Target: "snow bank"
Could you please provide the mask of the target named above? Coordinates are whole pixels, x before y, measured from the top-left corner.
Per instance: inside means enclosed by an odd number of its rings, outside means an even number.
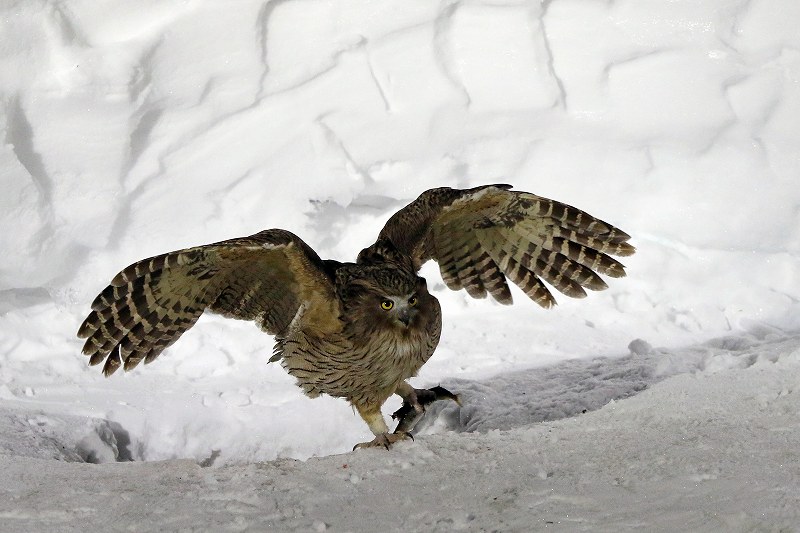
[[[800,433],[796,414],[800,408],[800,339],[772,336],[762,339],[739,337],[692,349],[692,358],[707,361],[706,369],[669,378],[623,401],[613,401],[598,410],[560,420],[485,432],[427,435],[397,445],[390,451],[373,449],[300,461],[290,459],[206,468],[189,460],[88,465],[0,454],[0,513],[5,531],[56,530],[62,531],[183,530],[373,531],[377,528],[407,531],[537,531],[553,527],[575,531],[773,531],[794,529],[800,518]],[[683,352],[664,353],[664,357],[681,357]],[[552,403],[563,403],[558,394],[551,395]]]

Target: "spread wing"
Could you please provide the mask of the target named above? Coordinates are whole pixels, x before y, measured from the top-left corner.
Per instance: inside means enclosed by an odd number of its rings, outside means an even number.
[[[325,273],[322,261],[315,252],[298,237],[286,230],[270,229],[251,236],[177,251],[142,260],[122,270],[92,304],[92,311],[80,327],[78,336],[87,339],[83,349],[93,366],[105,360],[103,371],[107,376],[123,365],[127,372],[142,361],[149,363],[193,325],[206,309],[232,318],[256,321],[261,328],[271,334],[282,332],[294,318],[301,304],[305,306],[304,314],[311,314],[323,330],[339,316],[332,282]]]
[[[401,252],[410,255],[417,269],[430,258],[439,263],[443,279],[449,288],[454,290],[465,289],[472,297],[483,298],[489,293],[500,303],[509,304],[513,301],[505,278],[517,284],[533,301],[546,308],[556,303],[543,280],[568,296],[579,298],[586,296],[585,289],[600,290],[608,287],[598,274],[619,277],[625,276],[624,266],[610,255],[625,256],[635,253],[635,248],[627,242],[630,237],[625,232],[574,207],[526,192],[511,191],[511,185],[491,185],[464,190],[445,188],[427,190],[416,200],[393,215],[382,230],[379,238],[388,238]]]

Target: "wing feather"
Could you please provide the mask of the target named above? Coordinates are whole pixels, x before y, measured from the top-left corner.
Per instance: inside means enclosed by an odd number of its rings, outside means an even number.
[[[332,282],[325,272],[322,260],[301,239],[287,231],[272,229],[250,236],[177,251],[139,261],[123,269],[93,301],[92,310],[79,329],[78,336],[86,339],[83,349],[93,366],[106,360],[102,371],[109,376],[120,367],[130,371],[142,361],[148,364],[190,328],[206,310],[232,318],[256,321],[267,333],[276,334],[288,326],[303,302],[321,317],[320,328],[330,327],[334,316],[338,317]]]
[[[543,281],[569,297],[581,298],[586,296],[586,290],[602,290],[608,287],[600,276],[621,277],[625,275],[624,266],[611,256],[627,256],[635,253],[635,248],[627,242],[631,236],[616,227],[572,206],[522,191],[512,191],[510,185],[490,185],[464,190],[444,188],[426,191],[416,200],[393,215],[381,232],[380,237],[390,240],[401,252],[410,255],[417,269],[430,258],[438,262],[443,279],[448,287],[454,290],[464,289],[473,297],[482,298],[489,294],[501,303],[512,303],[506,278],[518,285],[530,298],[543,307],[551,307],[556,301]]]

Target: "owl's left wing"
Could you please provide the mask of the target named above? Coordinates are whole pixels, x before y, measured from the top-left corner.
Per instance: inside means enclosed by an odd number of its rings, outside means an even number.
[[[309,318],[322,334],[336,331],[339,312],[332,281],[325,271],[324,263],[312,249],[296,235],[282,229],[270,229],[254,235],[176,251],[139,261],[122,270],[93,302],[91,312],[79,329],[78,336],[87,339],[83,351],[94,365],[106,360],[102,371],[108,376],[122,365],[128,371],[142,361],[149,363],[193,326],[205,309],[227,317],[254,321],[271,335],[285,331],[303,305],[303,316]]]
[[[488,294],[501,303],[510,304],[512,300],[505,277],[516,284],[536,303],[546,308],[556,303],[542,279],[569,297],[581,298],[587,296],[584,289],[601,290],[608,287],[597,273],[619,278],[625,275],[624,266],[610,255],[625,256],[635,253],[635,248],[628,243],[629,235],[619,229],[572,206],[525,192],[510,190],[512,186],[498,184],[463,190],[444,188],[428,190],[413,202],[393,215],[382,230],[379,237],[390,240],[398,250],[411,257],[417,270],[429,259],[438,262],[444,282],[453,290],[465,289],[472,297],[483,298]]]

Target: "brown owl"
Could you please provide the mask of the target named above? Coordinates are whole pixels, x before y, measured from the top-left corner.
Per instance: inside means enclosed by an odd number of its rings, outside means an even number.
[[[127,372],[141,362],[150,363],[197,321],[205,310],[233,318],[253,321],[276,339],[272,361],[280,361],[309,397],[325,394],[349,400],[366,422],[376,438],[359,446],[386,446],[408,437],[425,406],[436,399],[459,399],[444,388],[416,389],[407,383],[434,353],[441,333],[441,310],[437,299],[428,292],[425,279],[417,275],[422,264],[431,259],[438,262],[444,282],[453,290],[465,289],[470,296],[483,299],[488,294],[503,305],[513,303],[506,279],[518,285],[534,302],[547,309],[556,303],[543,280],[570,297],[586,297],[585,289],[600,290],[608,287],[597,273],[621,278],[625,267],[609,255],[626,256],[635,252],[626,233],[574,207],[498,184],[463,190],[442,188],[428,190],[391,217],[373,244],[360,252],[355,263],[321,259],[302,239],[283,229],[269,229],[251,236],[171,252],[134,263],[121,271],[92,303],[92,311],[79,329],[78,336],[87,339],[83,349],[93,366],[104,361],[103,372],[108,377],[122,365]],[[380,408],[393,393],[403,397],[403,406],[393,415],[401,420],[390,434]]]

